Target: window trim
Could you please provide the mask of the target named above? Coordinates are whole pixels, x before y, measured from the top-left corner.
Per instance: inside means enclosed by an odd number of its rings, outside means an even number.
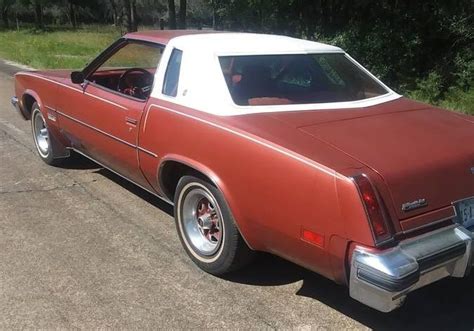
[[[89,80],[90,76],[96,72],[99,67],[103,64],[121,49],[127,45],[132,44],[140,44],[148,46],[155,48],[161,49],[163,55],[166,45],[154,42],[145,41],[137,39],[125,38],[120,38],[107,48],[101,53],[89,64],[83,69],[85,79],[83,84],[90,85],[115,95],[123,97],[130,100],[145,103],[149,100],[150,96],[149,95],[146,99],[142,99],[134,97],[106,87],[99,84],[93,82]],[[156,66],[157,71],[161,61],[161,57]],[[151,90],[153,90],[155,83],[154,79]]]

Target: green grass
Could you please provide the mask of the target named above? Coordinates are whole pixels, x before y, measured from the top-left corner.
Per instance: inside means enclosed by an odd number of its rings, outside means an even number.
[[[472,88],[466,92],[462,91],[459,89],[453,89],[448,92],[444,99],[439,104],[441,107],[462,112],[468,114],[474,115],[474,89]]]
[[[54,30],[46,32],[40,32],[32,30],[8,31],[0,31],[0,57],[39,69],[51,69],[64,68],[77,69],[82,68],[106,47],[120,36],[120,31],[114,29],[109,27],[98,26],[96,27],[92,26],[85,29],[79,29],[75,31],[67,30]]]
[[[407,93],[407,96],[413,99],[426,103],[441,107],[447,109],[457,111],[462,113],[474,115],[474,89],[470,88],[469,90],[465,91],[457,87],[452,87],[440,98],[434,99],[420,90],[415,90]]]

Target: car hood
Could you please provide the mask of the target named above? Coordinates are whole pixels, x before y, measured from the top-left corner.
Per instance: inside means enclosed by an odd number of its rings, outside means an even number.
[[[462,117],[447,111],[427,106],[389,112],[385,111],[363,116],[349,117],[332,121],[324,121],[308,124],[301,123],[297,129],[327,144],[356,160],[380,175],[387,186],[394,209],[401,220],[421,213],[436,210],[450,205],[455,201],[474,195],[474,175],[472,171],[474,164],[474,123]],[[428,204],[415,210],[403,211],[402,205],[416,201],[424,199]]]
[[[41,76],[47,77],[53,79],[60,79],[69,78],[71,74],[71,70],[65,69],[59,69],[57,70],[47,70],[37,71],[33,72]]]

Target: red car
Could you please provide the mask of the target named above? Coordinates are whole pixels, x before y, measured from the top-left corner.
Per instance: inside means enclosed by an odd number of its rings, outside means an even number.
[[[250,261],[254,251],[270,252],[348,286],[352,298],[381,311],[388,312],[401,305],[409,292],[445,277],[464,277],[472,267],[474,212],[474,118],[413,101],[396,94],[338,47],[281,36],[237,33],[205,33],[201,31],[159,31],[128,34],[114,43],[80,72],[58,71],[23,72],[16,75],[16,96],[11,100],[26,120],[31,120],[33,137],[39,155],[47,164],[58,164],[74,150],[174,205],[177,231],[186,253],[203,270],[218,275],[237,269]]]

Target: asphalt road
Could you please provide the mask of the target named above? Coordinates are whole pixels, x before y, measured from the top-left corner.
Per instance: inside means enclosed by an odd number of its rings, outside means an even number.
[[[13,91],[13,78],[0,72],[0,329],[21,328],[151,328],[312,329],[459,329],[472,330],[474,326],[474,277],[461,280],[445,280],[412,294],[403,309],[390,314],[379,313],[350,299],[347,290],[315,274],[275,257],[263,255],[251,266],[224,279],[211,276],[196,268],[182,250],[175,231],[171,207],[93,163],[77,156],[61,168],[49,167],[40,160],[33,148],[29,122],[24,121],[13,111],[9,101]]]

